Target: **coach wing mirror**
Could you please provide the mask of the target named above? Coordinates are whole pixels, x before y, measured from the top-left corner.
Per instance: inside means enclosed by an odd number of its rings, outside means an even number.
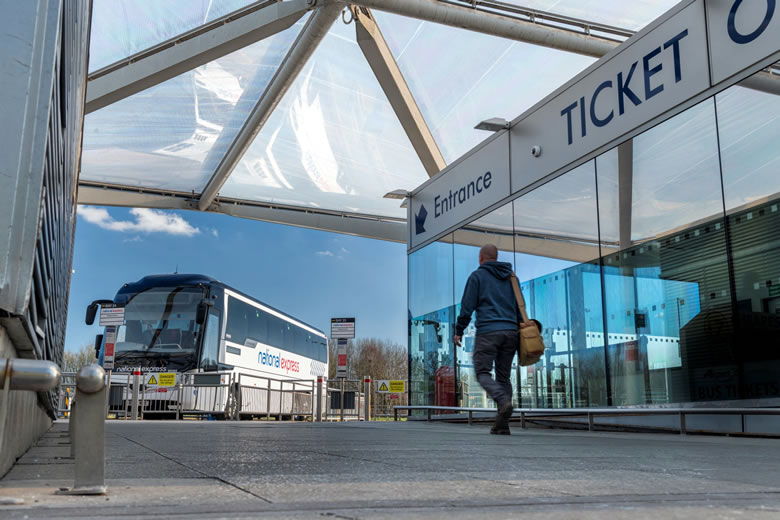
[[[113,301],[109,300],[95,300],[87,307],[85,321],[86,325],[91,325],[94,323],[97,312],[99,305],[113,303]]]
[[[209,300],[202,300],[198,305],[196,316],[196,323],[202,326],[204,322],[205,323],[208,312],[210,307],[213,306],[213,302]]]
[[[95,340],[95,355],[96,359],[98,359],[103,339],[103,335],[101,334],[97,334]]]

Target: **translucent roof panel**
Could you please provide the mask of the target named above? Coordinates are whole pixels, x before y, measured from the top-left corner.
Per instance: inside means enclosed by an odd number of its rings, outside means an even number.
[[[201,191],[271,79],[306,20],[305,18],[285,31],[87,115],[85,121],[81,180],[182,191]]]
[[[632,31],[638,31],[677,4],[680,0],[538,0],[502,0],[505,2],[530,9],[534,9],[588,21],[612,26]]]
[[[480,121],[495,117],[512,120],[593,62],[592,58],[518,42],[441,25],[374,11],[374,15],[437,142],[446,161],[452,162],[490,135],[474,128]],[[446,52],[441,46],[446,41]]]
[[[308,207],[405,218],[406,210],[399,207],[399,201],[381,198],[385,193],[397,189],[413,190],[428,178],[424,169],[355,40],[355,27],[337,21],[292,85],[220,192],[221,196]]]
[[[193,29],[254,2],[253,0],[93,0],[89,68],[92,72]]]

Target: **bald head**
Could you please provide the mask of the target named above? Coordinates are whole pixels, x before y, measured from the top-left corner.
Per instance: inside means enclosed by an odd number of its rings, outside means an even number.
[[[486,244],[480,249],[479,256],[479,263],[481,264],[484,262],[492,261],[496,261],[498,257],[498,250],[496,246],[492,244]]]

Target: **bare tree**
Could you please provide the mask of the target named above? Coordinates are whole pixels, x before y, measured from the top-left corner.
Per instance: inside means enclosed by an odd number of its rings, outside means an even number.
[[[83,366],[97,362],[94,345],[90,344],[84,346],[78,351],[65,351],[63,358],[62,369],[63,372],[78,372]]]

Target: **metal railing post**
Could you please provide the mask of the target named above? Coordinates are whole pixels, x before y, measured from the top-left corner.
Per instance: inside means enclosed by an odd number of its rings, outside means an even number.
[[[343,422],[344,420],[344,403],[345,379],[341,377],[340,392],[340,417],[339,422]]]
[[[98,365],[93,364],[82,368],[77,377],[77,399],[79,411],[76,420],[75,436],[73,440],[75,447],[75,476],[74,487],[69,490],[62,490],[57,493],[72,495],[102,495],[106,493],[105,478],[105,403],[106,396],[105,371]]]
[[[687,434],[686,421],[685,412],[681,410],[679,413],[680,427],[680,433],[681,435],[685,435]]]
[[[526,423],[526,419],[524,410],[520,412],[521,425],[521,429],[525,429],[527,428]]]
[[[364,381],[364,420],[367,422],[371,420],[370,408],[371,400],[371,376],[365,376]]]
[[[282,421],[283,413],[284,396],[283,391],[283,387],[284,381],[280,380],[279,398],[280,402],[279,415],[278,421]]]
[[[322,394],[323,376],[319,376],[317,379],[316,404],[316,422],[322,422]]]
[[[267,404],[266,417],[266,421],[270,421],[271,399],[271,381],[269,378],[267,381]]]
[[[140,381],[140,371],[134,371],[133,374],[132,398],[131,405],[131,416],[132,420],[138,420],[139,389]]]
[[[394,421],[397,422],[398,420],[398,408],[394,407]]]
[[[291,410],[291,419],[294,423],[295,419],[295,403],[296,399],[295,386],[295,382],[293,382],[292,385],[292,389]]]

